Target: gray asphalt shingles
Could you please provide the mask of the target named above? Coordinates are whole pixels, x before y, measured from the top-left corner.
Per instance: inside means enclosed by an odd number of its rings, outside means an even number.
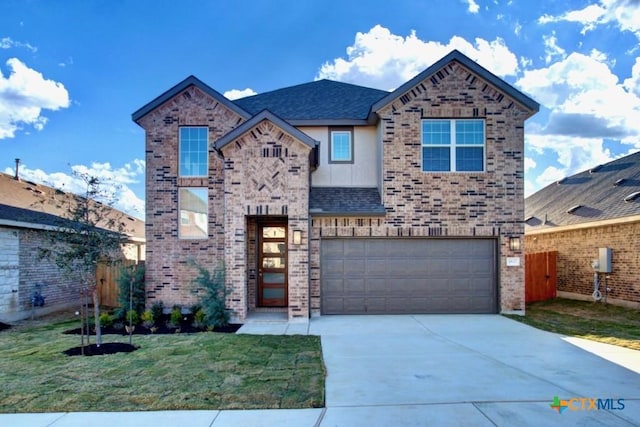
[[[546,187],[525,199],[525,222],[527,230],[532,230],[626,217],[640,214],[640,198],[633,200],[625,201],[626,197],[635,192],[640,191],[640,151],[603,165],[592,168],[561,180]],[[571,213],[567,212],[570,208],[580,206]]]

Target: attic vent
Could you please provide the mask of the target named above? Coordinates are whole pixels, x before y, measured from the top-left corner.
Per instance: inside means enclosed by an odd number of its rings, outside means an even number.
[[[602,168],[602,165],[597,165],[597,166],[589,170],[589,173],[592,174],[598,171]]]
[[[626,179],[625,178],[621,178],[621,179],[616,180],[613,185],[616,186],[618,186],[624,183]]]
[[[566,180],[568,178],[564,177],[566,178],[563,178],[557,181],[556,184],[559,185],[563,184]]]
[[[568,214],[572,214],[580,208],[583,206],[581,205],[575,205],[568,209],[567,212]]]
[[[640,197],[640,192],[634,192],[625,197],[624,200],[625,202],[629,202],[633,201],[637,198]]]

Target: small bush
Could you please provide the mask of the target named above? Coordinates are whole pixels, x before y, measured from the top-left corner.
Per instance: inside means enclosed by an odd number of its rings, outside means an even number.
[[[183,316],[182,314],[181,307],[177,305],[175,305],[172,310],[170,314],[169,326],[174,328],[178,328],[180,325],[182,321]]]
[[[160,324],[161,321],[164,313],[164,305],[162,301],[158,301],[153,303],[150,310],[151,310],[152,315],[154,324]]]
[[[229,314],[225,308],[226,292],[224,267],[218,268],[214,271],[213,275],[205,268],[193,260],[189,263],[198,270],[198,274],[192,283],[192,292],[200,296],[202,308],[205,313],[205,318],[207,326],[226,326],[229,322]]]
[[[201,328],[205,326],[206,324],[206,314],[202,308],[194,312],[194,317],[193,326],[197,328]]]
[[[152,311],[148,309],[144,311],[140,317],[142,321],[143,326],[147,328],[151,328],[155,324]]]
[[[127,311],[126,316],[126,324],[127,326],[130,322],[133,326],[139,323],[139,317],[138,313],[134,310],[130,310],[132,311]]]
[[[102,312],[99,317],[100,323],[102,327],[109,327],[113,325],[114,321],[114,319],[112,315],[106,312]]]

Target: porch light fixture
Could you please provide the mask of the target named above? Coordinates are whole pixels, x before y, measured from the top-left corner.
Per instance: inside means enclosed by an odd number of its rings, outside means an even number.
[[[520,251],[521,247],[520,240],[520,238],[516,236],[513,236],[509,237],[509,246],[510,250],[515,251]]]
[[[300,245],[302,241],[301,231],[299,230],[294,230],[293,233],[293,244],[298,245]]]

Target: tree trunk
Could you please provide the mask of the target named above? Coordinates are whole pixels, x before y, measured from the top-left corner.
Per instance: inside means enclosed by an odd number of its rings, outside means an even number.
[[[92,286],[92,292],[94,308],[94,315],[96,335],[96,343],[98,347],[102,344],[102,338],[100,321],[99,317],[100,317],[99,301],[98,290],[97,286]]]

